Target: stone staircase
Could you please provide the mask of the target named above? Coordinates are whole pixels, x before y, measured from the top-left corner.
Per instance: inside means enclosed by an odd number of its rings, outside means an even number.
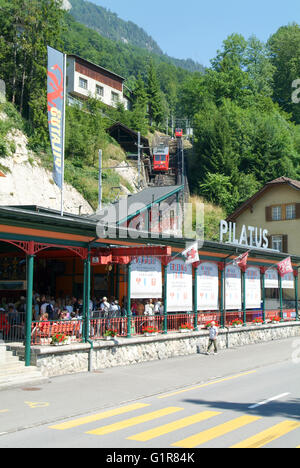
[[[8,389],[23,386],[30,386],[39,385],[48,381],[48,378],[43,377],[41,373],[37,368],[32,366],[26,368],[24,362],[20,361],[18,356],[15,356],[12,351],[7,351],[5,344],[0,344],[0,390]]]

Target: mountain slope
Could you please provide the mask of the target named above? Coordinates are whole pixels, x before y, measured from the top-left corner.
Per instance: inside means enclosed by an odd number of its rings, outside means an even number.
[[[131,21],[125,21],[119,18],[118,15],[100,6],[98,6],[93,3],[82,0],[70,0],[72,7],[70,12],[76,20],[84,24],[90,28],[96,31],[106,38],[147,49],[150,52],[162,54],[162,51],[158,45],[146,32]]]
[[[195,62],[191,59],[184,60],[170,57],[164,53],[154,39],[141,28],[133,22],[124,20],[118,17],[118,15],[105,8],[85,0],[68,0],[72,8],[68,10],[76,21],[99,33],[102,37],[127,45],[143,49],[150,53],[163,57],[176,66],[192,72],[196,71],[200,72],[204,72],[204,67],[200,64]]]

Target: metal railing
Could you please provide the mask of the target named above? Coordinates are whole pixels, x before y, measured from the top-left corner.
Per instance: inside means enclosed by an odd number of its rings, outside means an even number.
[[[219,326],[225,318],[224,326],[230,327],[234,321],[238,320],[243,323],[244,316],[242,311],[227,311],[223,318],[219,312],[198,312],[197,317],[197,325],[195,322],[195,313],[175,313],[166,315],[140,316],[123,317],[109,317],[91,318],[89,321],[89,330],[88,337],[94,341],[105,339],[111,330],[116,337],[143,336],[146,332],[165,333],[179,332],[183,328],[190,330],[194,330],[196,325],[199,330],[206,328],[208,322],[215,321]],[[85,319],[77,319],[75,320],[70,320],[39,322],[36,321],[32,322],[31,336],[31,345],[51,345],[53,336],[63,334],[66,338],[68,343],[82,342],[86,339],[85,324]],[[14,315],[10,316],[6,313],[0,313],[0,338],[6,342],[24,342],[25,336],[25,314]],[[288,309],[284,309],[282,316],[279,309],[266,310],[265,317],[267,323],[275,319],[279,321],[292,321],[297,319],[295,309],[292,308]],[[263,314],[262,310],[246,311],[246,323],[251,325],[256,318],[263,319]],[[128,328],[129,323],[131,328]]]

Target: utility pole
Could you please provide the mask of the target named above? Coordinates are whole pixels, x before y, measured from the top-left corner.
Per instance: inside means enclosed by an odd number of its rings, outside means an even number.
[[[102,150],[99,150],[99,194],[98,209],[99,213],[102,209]]]
[[[138,188],[140,188],[141,182],[141,134],[142,133],[138,132]]]

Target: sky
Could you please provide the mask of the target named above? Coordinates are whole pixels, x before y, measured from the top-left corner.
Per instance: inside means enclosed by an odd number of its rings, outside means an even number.
[[[153,0],[149,1],[141,0],[89,0],[110,10],[123,19],[132,21],[145,30],[158,44],[162,50],[170,56],[183,59],[190,58],[206,66],[210,66],[210,60],[217,55],[217,50],[221,50],[223,41],[229,35],[233,33],[242,34],[247,40],[252,34],[264,42],[282,26],[293,22],[300,23],[300,4],[299,0],[204,0]]]

